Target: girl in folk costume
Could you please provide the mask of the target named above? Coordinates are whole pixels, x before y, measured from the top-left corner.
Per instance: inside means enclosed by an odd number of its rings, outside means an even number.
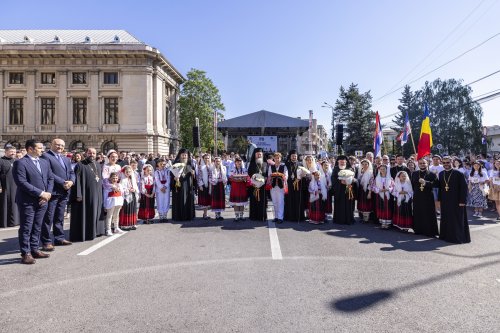
[[[214,157],[214,165],[210,168],[209,181],[211,185],[211,210],[216,213],[215,220],[221,220],[225,219],[220,215],[225,209],[225,186],[227,183],[227,178],[226,167],[222,163],[220,157]]]
[[[137,181],[136,181],[134,172],[131,167],[128,165],[123,167],[122,172],[123,176],[122,177],[121,184],[123,188],[124,200],[122,209],[120,211],[120,226],[128,229],[129,230],[136,230],[137,218],[137,208],[138,196],[139,190],[137,186]]]
[[[497,214],[497,216],[496,220],[500,222],[500,160],[496,160],[494,163],[493,167],[489,172],[490,185],[489,199],[495,202],[495,206]]]
[[[325,223],[327,215],[332,215],[333,213],[332,200],[333,197],[332,192],[332,178],[331,180],[332,171],[331,167],[328,161],[324,160],[321,164],[320,175],[321,180],[325,183],[327,189],[327,193],[325,205]]]
[[[374,203],[372,199],[372,188],[374,179],[373,172],[373,168],[371,162],[364,158],[361,162],[361,166],[359,170],[358,176],[359,188],[358,195],[357,208],[360,214],[362,214],[363,222],[365,223],[369,221],[370,214],[374,209]]]
[[[234,207],[235,215],[235,221],[241,220],[245,220],[244,216],[244,208],[248,203],[248,198],[247,183],[249,180],[248,174],[246,169],[243,165],[241,158],[237,157],[235,160],[234,168],[230,171],[230,175],[231,185],[229,203]]]
[[[411,182],[408,175],[405,171],[399,171],[396,176],[394,188],[392,193],[396,201],[393,216],[393,225],[404,231],[408,231],[409,229],[413,227],[412,201],[413,197],[413,190]]]
[[[159,159],[157,163],[157,169],[154,175],[155,187],[154,185],[155,191],[156,203],[159,216],[160,222],[167,222],[167,215],[170,205],[170,173],[166,166],[166,161],[163,159]]]
[[[208,220],[211,218],[207,215],[207,211],[210,207],[212,198],[211,199],[209,179],[210,169],[212,165],[211,160],[211,156],[208,154],[204,154],[200,162],[197,167],[197,174],[198,196],[198,204],[201,209],[203,209],[203,219]]]
[[[469,189],[468,206],[474,208],[474,212],[473,216],[478,217],[482,217],[482,213],[483,209],[487,208],[487,201],[486,184],[489,180],[486,170],[483,170],[482,166],[479,161],[475,161],[472,169],[469,176],[468,183]]]
[[[378,169],[378,173],[373,184],[373,192],[377,194],[376,199],[376,215],[379,220],[381,224],[383,229],[387,229],[390,227],[392,218],[392,208],[393,202],[391,194],[394,188],[394,182],[390,175],[387,171],[387,167],[385,164],[381,164]]]
[[[154,183],[153,170],[152,165],[146,164],[143,169],[143,174],[141,178],[140,186],[140,190],[141,194],[140,201],[138,216],[139,219],[143,220],[145,224],[150,224],[155,215],[155,196]]]
[[[115,173],[119,174],[121,171],[121,166],[117,163],[118,159],[118,153],[114,150],[109,150],[107,154],[108,163],[105,163],[102,167],[102,174],[103,186],[106,186],[109,181],[109,177],[111,173]]]
[[[286,167],[284,163],[281,163],[282,156],[280,152],[276,152],[273,156],[274,160],[271,166],[269,164],[267,184],[271,187],[270,192],[274,208],[274,216],[275,214],[274,222],[281,223],[283,222],[284,214],[284,204],[285,194],[287,190],[287,186],[288,172]]]
[[[112,236],[113,234],[111,230],[113,223],[114,233],[123,232],[118,226],[119,222],[119,214],[123,204],[123,189],[120,183],[118,173],[111,172],[108,177],[108,182],[103,185],[103,195],[104,207],[106,211],[106,236]]]
[[[314,178],[310,181],[308,189],[309,195],[309,219],[311,224],[317,224],[324,223],[326,215],[325,214],[325,202],[327,198],[327,186],[325,182],[325,178],[322,179],[319,171],[313,170],[312,174]]]

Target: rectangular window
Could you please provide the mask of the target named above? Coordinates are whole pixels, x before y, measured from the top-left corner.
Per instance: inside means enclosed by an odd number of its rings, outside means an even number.
[[[41,124],[44,125],[53,125],[55,122],[55,98],[41,98]]]
[[[73,98],[73,124],[86,124],[87,103],[87,99],[85,98]]]
[[[13,98],[9,99],[9,124],[12,125],[22,125],[23,123],[23,99],[21,98]]]
[[[73,84],[86,84],[86,73],[84,72],[74,72],[72,75],[72,79]]]
[[[56,79],[55,73],[41,73],[41,84],[55,84],[55,77]]]
[[[104,84],[118,84],[118,73],[116,72],[105,72],[104,75]]]
[[[105,124],[118,124],[118,98],[104,98],[104,112],[105,118],[104,120]]]
[[[20,72],[13,72],[9,73],[9,83],[12,84],[23,84],[24,82],[24,73]]]

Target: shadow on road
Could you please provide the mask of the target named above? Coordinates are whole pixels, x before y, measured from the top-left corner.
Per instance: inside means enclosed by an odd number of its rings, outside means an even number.
[[[408,290],[426,286],[427,285],[438,282],[486,267],[498,264],[500,264],[500,260],[496,260],[485,262],[445,273],[404,285],[391,289],[374,291],[370,292],[334,300],[330,304],[331,311],[350,312],[356,312],[365,310],[387,301],[397,295],[398,293],[401,294]]]

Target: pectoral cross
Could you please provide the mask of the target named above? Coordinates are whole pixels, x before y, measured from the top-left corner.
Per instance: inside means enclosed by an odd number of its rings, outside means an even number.
[[[448,192],[449,191],[449,187],[447,184],[445,187],[445,191]]]

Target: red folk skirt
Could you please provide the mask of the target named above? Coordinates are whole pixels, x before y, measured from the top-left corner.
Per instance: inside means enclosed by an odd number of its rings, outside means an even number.
[[[201,190],[198,189],[198,205],[204,207],[210,207],[212,198],[209,192],[209,187],[205,187],[203,184],[203,189]]]
[[[384,195],[384,199],[381,198],[379,194],[373,194],[376,195],[376,214],[378,219],[387,220],[391,220],[392,218],[392,207],[393,202],[392,198],[388,200]]]
[[[247,183],[245,182],[238,182],[232,181],[231,184],[230,196],[229,201],[232,205],[238,205],[247,204],[248,200],[248,196]]]
[[[410,198],[409,202],[402,202],[400,206],[398,206],[396,202],[395,204],[393,218],[393,225],[394,225],[402,229],[408,229],[413,227],[412,205],[412,201]]]
[[[119,226],[122,227],[129,227],[133,226],[137,224],[137,207],[136,194],[132,192],[132,197],[131,202],[127,203],[125,200],[119,215]]]
[[[154,197],[150,198],[145,196],[146,195],[142,195],[140,199],[140,205],[138,214],[138,218],[144,220],[146,220],[153,219],[155,215],[155,199]],[[149,195],[153,194],[153,190],[154,186],[152,185],[144,185],[146,190],[146,193]]]
[[[374,207],[373,206],[373,200],[367,198],[369,191],[370,190],[364,191],[363,187],[360,187],[357,204],[357,208],[359,212],[372,212]],[[376,195],[378,194],[372,193],[372,195]]]
[[[309,216],[310,220],[317,222],[324,222],[325,216],[325,203],[322,199],[321,201],[321,196],[320,194],[320,199],[317,200],[311,203],[310,201],[308,204],[309,212]]]
[[[211,204],[211,209],[214,210],[224,210],[225,208],[225,192],[224,183],[219,181],[216,185],[212,185]]]

